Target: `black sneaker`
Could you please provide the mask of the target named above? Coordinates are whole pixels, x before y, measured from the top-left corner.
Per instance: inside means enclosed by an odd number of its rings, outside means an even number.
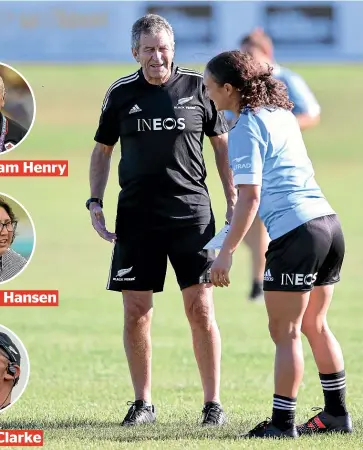
[[[226,417],[224,412],[220,404],[216,402],[207,402],[204,406],[204,407],[202,411],[202,425],[213,425],[213,426],[226,424],[225,423],[226,421]]]
[[[311,418],[305,423],[297,426],[297,428],[299,435],[308,435],[326,433],[336,432],[341,433],[352,433],[353,430],[352,425],[352,421],[350,415],[348,414],[344,416],[333,416],[328,413],[321,408],[313,408],[313,410],[321,410],[321,412]]]
[[[242,438],[273,438],[277,439],[284,438],[298,438],[298,433],[295,425],[285,431],[280,430],[280,429],[273,425],[271,419],[268,418],[267,420],[260,423],[253,429],[245,435],[239,436]]]
[[[126,404],[131,405],[121,425],[124,426],[131,426],[145,424],[149,424],[155,422],[156,418],[155,407],[142,400],[138,400],[134,402],[129,402]]]
[[[258,281],[254,281],[252,285],[250,294],[249,295],[249,300],[254,301],[259,301],[263,300],[264,296],[263,291],[263,282]]]

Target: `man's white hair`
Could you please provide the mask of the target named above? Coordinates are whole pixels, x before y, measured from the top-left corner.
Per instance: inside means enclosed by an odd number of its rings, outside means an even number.
[[[138,50],[140,43],[140,38],[142,33],[149,35],[153,35],[160,32],[165,31],[168,33],[171,38],[173,47],[174,47],[174,33],[172,28],[170,24],[166,19],[161,16],[154,14],[147,14],[139,19],[135,22],[132,28],[131,37],[131,42],[132,48]]]

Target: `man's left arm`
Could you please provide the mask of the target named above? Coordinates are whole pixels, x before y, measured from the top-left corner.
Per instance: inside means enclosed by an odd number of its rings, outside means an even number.
[[[231,169],[229,165],[228,154],[228,133],[212,136],[209,138],[215,154],[215,158],[216,164],[223,187],[224,192],[226,200],[227,206],[226,218],[229,223],[231,222],[234,208],[237,198],[237,192],[234,186],[233,181],[233,174]]]

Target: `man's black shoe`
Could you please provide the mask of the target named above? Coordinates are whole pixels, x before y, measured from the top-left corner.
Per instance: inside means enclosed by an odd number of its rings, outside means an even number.
[[[156,414],[154,405],[151,405],[146,402],[142,400],[138,400],[134,402],[129,402],[126,404],[131,405],[121,425],[124,426],[132,426],[137,425],[154,423],[156,419]]]
[[[223,425],[226,421],[226,417],[224,412],[220,404],[216,402],[207,402],[204,406],[204,407],[202,411],[202,425],[210,425],[214,426],[219,425]]]

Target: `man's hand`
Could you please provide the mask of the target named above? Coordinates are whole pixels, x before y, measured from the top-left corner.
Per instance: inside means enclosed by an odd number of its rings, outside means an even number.
[[[89,208],[91,217],[92,225],[99,235],[101,237],[106,240],[113,243],[116,239],[116,234],[109,232],[106,228],[104,215],[101,207],[97,202],[91,203]]]
[[[232,255],[228,253],[225,253],[221,251],[212,265],[211,270],[211,280],[212,284],[216,287],[224,287],[224,286],[228,287],[230,283],[229,277],[229,273],[232,263]]]

